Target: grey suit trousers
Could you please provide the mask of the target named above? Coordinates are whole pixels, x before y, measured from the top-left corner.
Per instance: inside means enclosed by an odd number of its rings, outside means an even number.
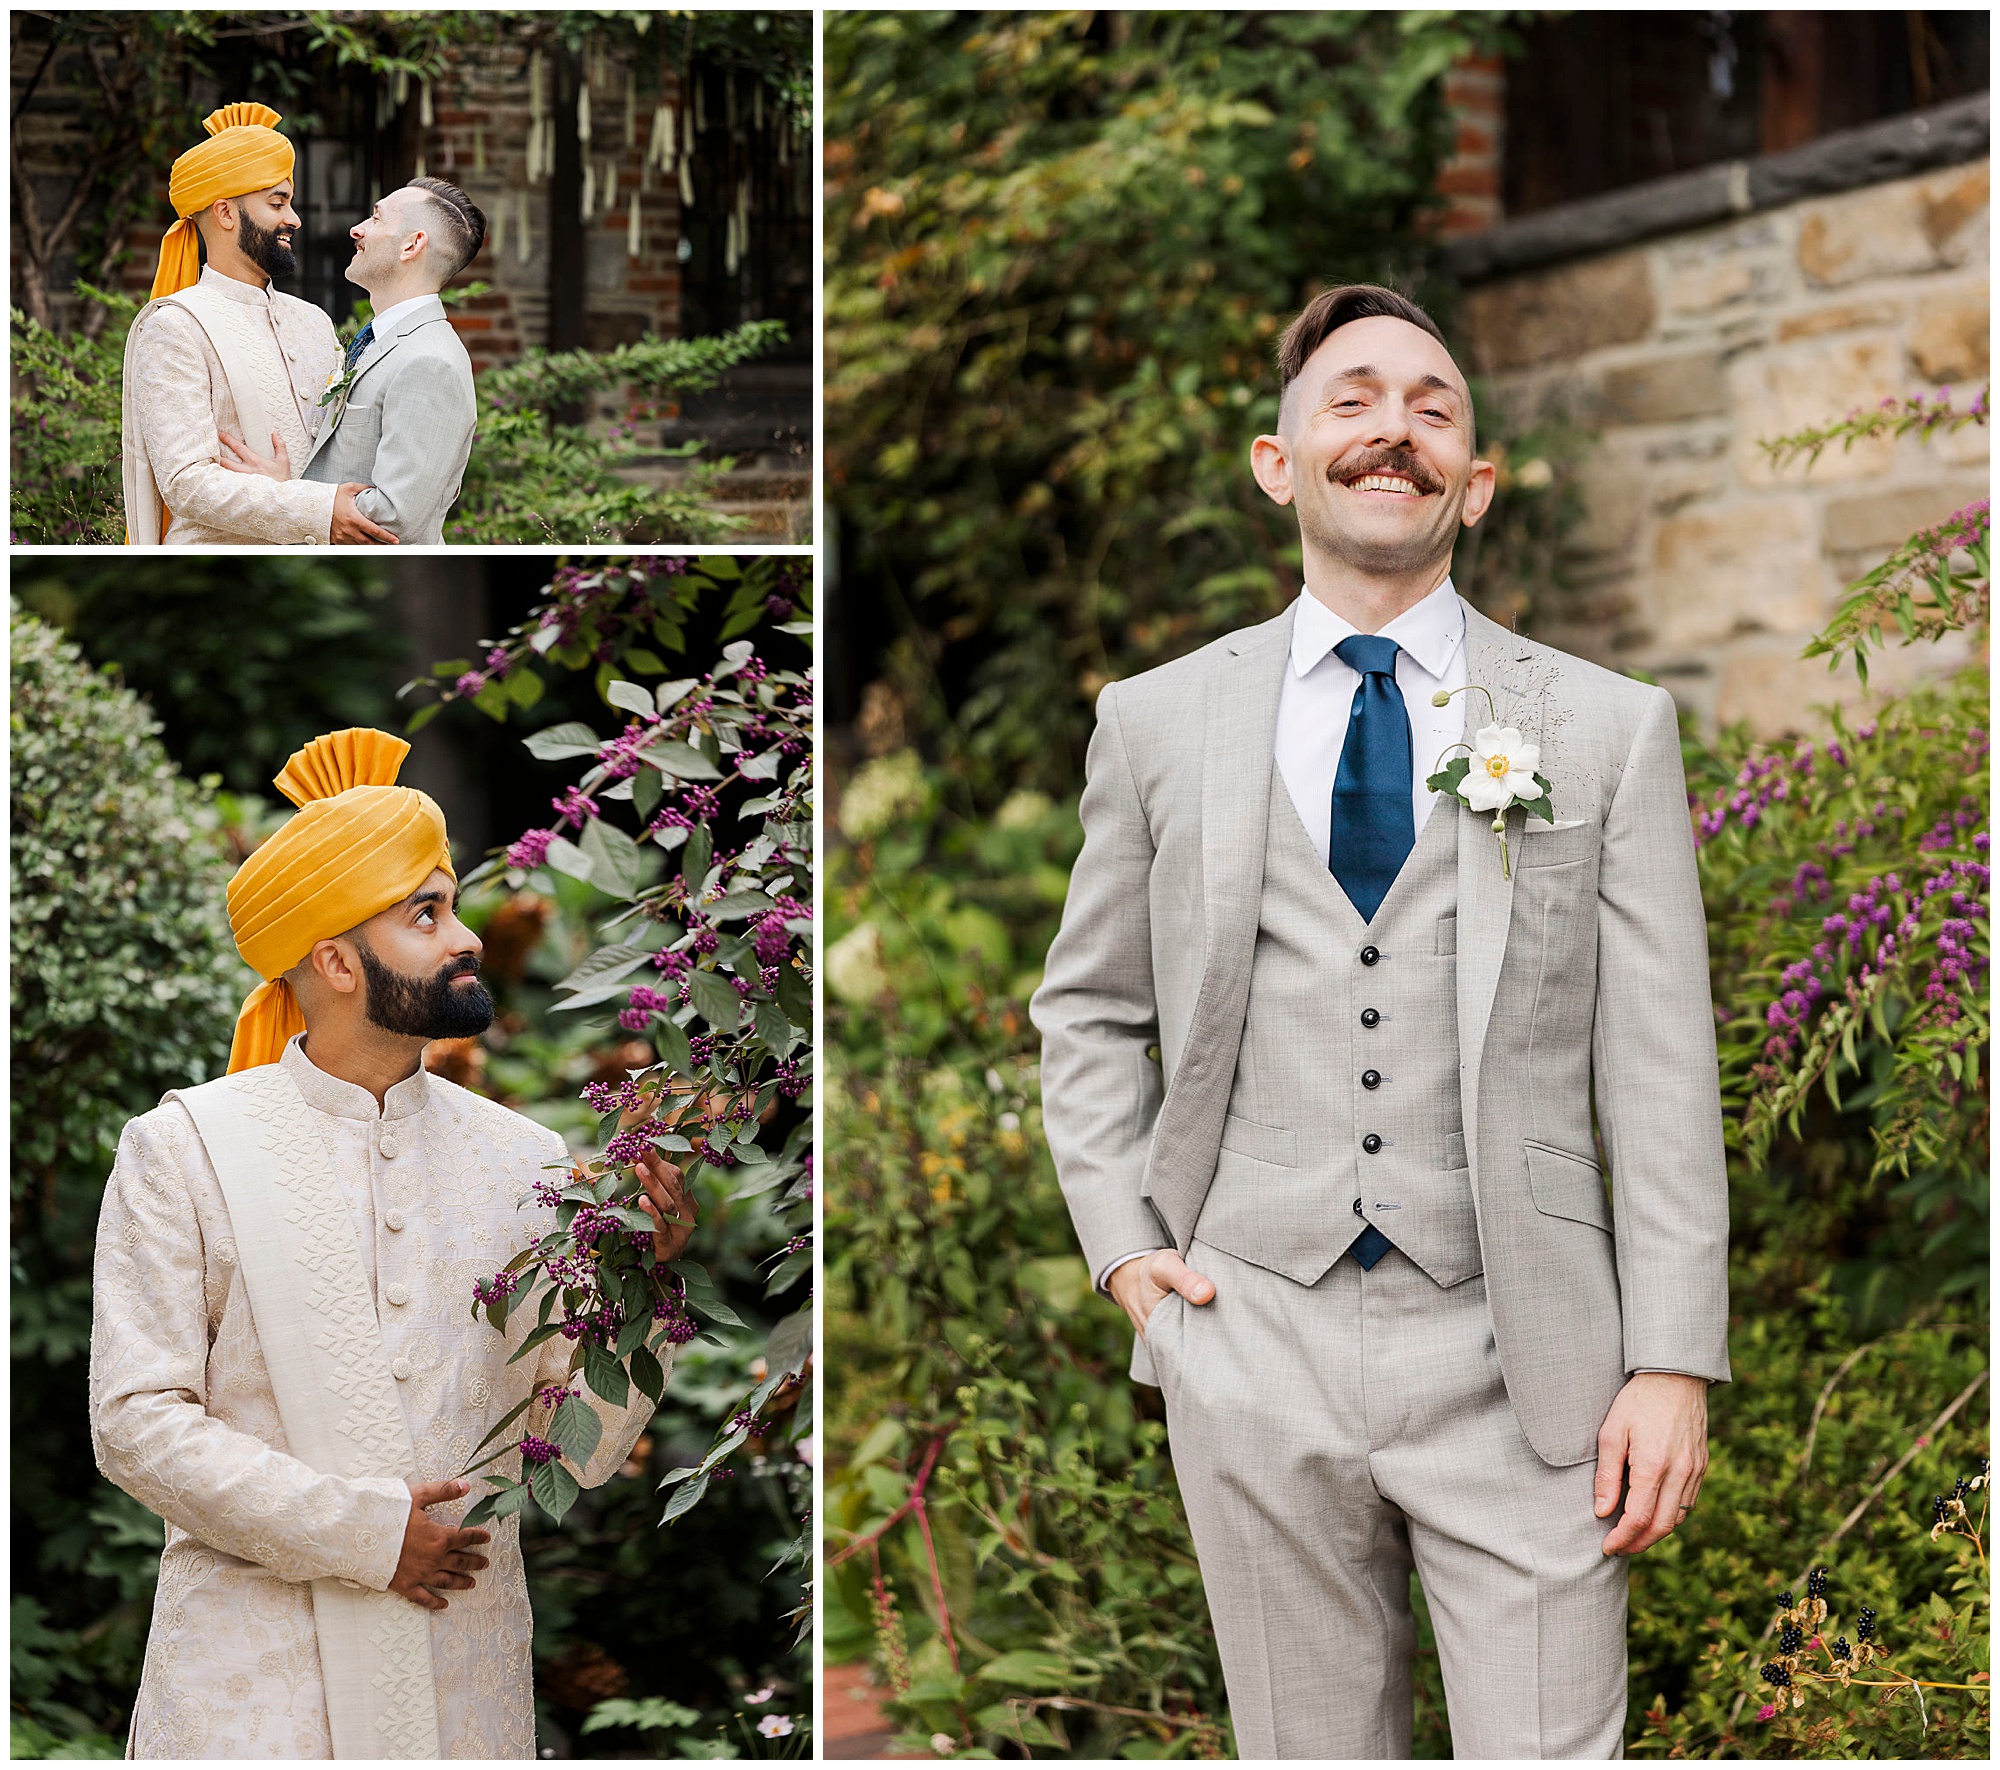
[[[1148,1320],[1146,1340],[1166,1398],[1170,1442],[1220,1648],[1239,1753],[1243,1758],[1407,1758],[1412,1734],[1410,1572],[1414,1564],[1434,1623],[1455,1757],[1493,1759],[1621,1757],[1625,1713],[1627,1561],[1601,1553],[1611,1523],[1593,1516],[1594,1463],[1550,1467],[1528,1445],[1503,1385],[1483,1275],[1442,1289],[1398,1251],[1368,1270],[1343,1257],[1312,1287],[1292,1282],[1205,1244],[1197,1233],[1187,1260],[1216,1283],[1217,1296],[1199,1309],[1171,1292]]]

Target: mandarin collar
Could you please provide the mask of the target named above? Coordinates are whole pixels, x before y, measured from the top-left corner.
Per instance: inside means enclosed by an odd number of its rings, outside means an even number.
[[[1442,679],[1465,636],[1465,611],[1449,575],[1435,590],[1382,628],[1377,636],[1395,640],[1433,679]],[[1344,640],[1360,631],[1303,587],[1298,595],[1291,645],[1292,666],[1298,677],[1307,676]]]
[[[304,1032],[289,1039],[279,1062],[299,1088],[309,1106],[342,1118],[397,1120],[413,1117],[424,1109],[430,1098],[429,1072],[421,1063],[415,1073],[390,1087],[379,1113],[373,1093],[361,1086],[330,1075],[313,1064],[303,1051]]]
[[[272,286],[267,284],[263,289],[224,275],[211,266],[204,266],[199,280],[202,287],[221,293],[224,297],[243,304],[269,308],[272,304]]]

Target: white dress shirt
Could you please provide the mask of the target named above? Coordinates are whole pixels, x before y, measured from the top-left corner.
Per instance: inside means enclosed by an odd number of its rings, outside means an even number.
[[[1274,754],[1287,790],[1316,852],[1326,858],[1330,851],[1331,796],[1361,674],[1334,653],[1337,645],[1360,631],[1305,589],[1298,596],[1289,664],[1280,690]],[[1406,705],[1411,731],[1413,830],[1420,835],[1437,796],[1424,783],[1441,765],[1442,753],[1463,739],[1466,714],[1462,695],[1440,709],[1431,703],[1436,691],[1462,689],[1467,683],[1464,610],[1450,578],[1382,628],[1378,636],[1398,643],[1395,678]]]
[[[1329,857],[1332,791],[1361,674],[1336,655],[1334,647],[1361,631],[1317,599],[1307,588],[1297,598],[1289,664],[1280,689],[1274,744],[1276,764],[1313,848],[1323,857]],[[1440,765],[1441,752],[1463,740],[1465,717],[1462,695],[1438,709],[1430,698],[1440,689],[1457,690],[1467,685],[1464,610],[1449,576],[1434,591],[1383,627],[1378,636],[1397,642],[1396,682],[1403,695],[1411,727],[1413,828],[1420,835],[1437,796],[1424,784]],[[1117,1268],[1156,1249],[1141,1249],[1111,1260],[1095,1280],[1102,1291]]]
[[[419,317],[426,317],[444,311],[441,299],[436,293],[427,293],[395,304],[374,315],[371,321],[374,343],[385,342]]]

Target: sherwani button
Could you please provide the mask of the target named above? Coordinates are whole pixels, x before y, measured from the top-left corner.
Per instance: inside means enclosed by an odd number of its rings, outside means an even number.
[[[1360,1022],[1365,1028],[1372,1028],[1378,1025],[1381,1019],[1380,1012],[1373,1008],[1368,1008],[1361,1011]]]
[[[400,1307],[408,1304],[411,1294],[408,1287],[401,1283],[394,1283],[387,1287],[385,1293],[386,1299],[391,1305]]]
[[[399,1144],[394,1133],[385,1129],[380,1135],[378,1145],[380,1153],[384,1158],[393,1159],[399,1154]]]
[[[392,1361],[390,1366],[392,1375],[398,1381],[408,1380],[412,1374],[412,1366],[408,1358],[399,1356]]]
[[[392,1231],[401,1231],[405,1226],[406,1219],[403,1213],[395,1208],[385,1212],[384,1220],[386,1228]]]
[[[1360,962],[1365,966],[1374,966],[1379,960],[1381,956],[1379,949],[1371,944],[1363,948],[1359,954]]]
[[[1372,1069],[1364,1071],[1360,1079],[1364,1088],[1374,1090],[1380,1086],[1382,1079],[1379,1071]]]
[[[1383,1140],[1379,1135],[1371,1133],[1362,1138],[1362,1147],[1366,1152],[1371,1154],[1379,1152],[1383,1146]]]

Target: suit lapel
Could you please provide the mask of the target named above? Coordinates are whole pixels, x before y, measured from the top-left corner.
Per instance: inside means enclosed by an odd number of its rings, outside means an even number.
[[[357,366],[355,378],[349,389],[348,400],[352,400],[353,390],[388,357],[405,338],[442,316],[429,315],[401,327],[386,339],[373,340]],[[330,442],[338,427],[337,423],[322,429],[315,438],[308,464]]]
[[[1498,841],[1488,815],[1476,814],[1451,801],[1441,802],[1432,815],[1452,815],[1458,819],[1457,999],[1461,1064],[1462,1115],[1476,1175],[1477,1166],[1477,1100],[1484,1041],[1510,932],[1513,878],[1503,878]],[[1467,605],[1466,620],[1468,683],[1491,691],[1500,724],[1509,723],[1523,692],[1517,668],[1532,654],[1528,644]],[[1491,719],[1484,696],[1468,687],[1465,738],[1469,745],[1476,731]],[[1510,852],[1518,857],[1522,814],[1515,810],[1508,816]]]
[[[1202,717],[1201,839],[1205,946],[1203,976],[1183,1050],[1158,1120],[1147,1177],[1147,1193],[1184,1252],[1213,1172],[1244,1017],[1263,887],[1277,708],[1291,640],[1293,610],[1233,637],[1208,679]]]

